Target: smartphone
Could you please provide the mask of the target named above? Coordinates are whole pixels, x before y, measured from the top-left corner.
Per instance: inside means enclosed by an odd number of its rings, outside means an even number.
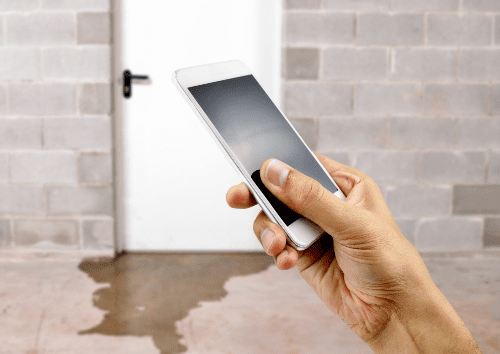
[[[319,161],[281,111],[273,102],[252,73],[249,67],[239,60],[232,60],[184,68],[175,71],[172,76],[172,81],[238,174],[242,177],[243,181],[269,219],[282,227],[286,234],[288,244],[297,250],[305,250],[325,233],[318,225],[290,209],[273,195],[263,184],[260,177],[260,168],[264,161],[271,158],[276,158],[304,174],[318,181],[322,186],[341,199],[346,200],[344,195]]]

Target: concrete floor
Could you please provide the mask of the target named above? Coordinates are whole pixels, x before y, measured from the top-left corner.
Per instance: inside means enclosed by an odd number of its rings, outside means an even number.
[[[238,254],[126,254],[115,259],[109,254],[80,254],[78,258],[69,254],[19,253],[0,253],[0,354],[35,353],[39,354],[106,353],[303,353],[371,353],[370,349],[345,325],[332,314],[302,279],[295,268],[287,271],[278,270],[270,257],[262,253]],[[469,328],[484,354],[500,353],[500,249],[488,251],[422,255],[433,279],[450,301]]]

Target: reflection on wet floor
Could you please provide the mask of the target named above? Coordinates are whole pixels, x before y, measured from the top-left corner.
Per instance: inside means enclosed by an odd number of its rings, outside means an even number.
[[[124,254],[114,259],[109,257],[83,259],[78,268],[86,273],[97,283],[109,284],[109,286],[100,288],[93,293],[93,305],[107,312],[101,323],[93,327],[77,332],[82,335],[97,333],[115,336],[125,335],[140,336],[152,336],[155,346],[160,349],[162,354],[185,352],[187,348],[179,343],[180,335],[176,334],[175,322],[187,316],[188,310],[194,307],[201,301],[217,301],[227,294],[223,287],[225,282],[232,276],[256,273],[266,269],[274,263],[273,258],[262,253],[234,254],[205,254],[146,254]]]

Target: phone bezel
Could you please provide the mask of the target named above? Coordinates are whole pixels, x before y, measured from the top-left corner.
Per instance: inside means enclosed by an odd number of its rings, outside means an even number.
[[[292,243],[291,246],[298,250],[305,250],[326,232],[319,233],[315,240],[307,244],[302,244],[293,238],[293,232],[288,231],[290,227],[302,219],[299,219],[288,227],[283,221],[272,205],[266,199],[251,177],[214,126],[194,97],[187,88],[191,87],[248,75],[252,75],[262,88],[264,89],[258,80],[247,65],[239,60],[231,60],[229,61],[212,63],[175,70],[172,76],[172,80],[177,87],[181,89],[188,101],[197,114],[198,118],[202,118],[206,129],[213,134],[212,137],[224,153],[235,169],[246,181],[246,185],[250,184],[252,193],[268,217],[274,222],[280,225],[284,230],[287,235],[287,239]],[[333,194],[345,201],[345,196],[328,172],[314,154],[309,148],[300,135],[283,113],[280,108],[275,105],[281,114],[309,151],[312,157],[317,161],[319,165],[338,190]],[[312,221],[305,219],[315,225]]]

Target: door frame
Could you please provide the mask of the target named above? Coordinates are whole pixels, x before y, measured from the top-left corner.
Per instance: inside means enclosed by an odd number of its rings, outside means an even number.
[[[123,19],[122,10],[122,0],[111,0],[110,4],[112,35],[111,56],[112,86],[112,111],[111,115],[112,127],[112,152],[113,166],[112,177],[114,182],[113,187],[114,221],[113,229],[114,247],[115,256],[125,253],[124,244],[124,236],[126,234],[127,226],[125,195],[126,181],[127,177],[125,173],[125,147],[123,130],[124,126],[122,98],[123,92],[122,86],[123,84],[122,70],[123,66],[123,38],[122,23]],[[283,73],[285,68],[286,56],[283,39],[286,31],[285,24],[284,0],[270,0],[279,2],[280,9],[277,13],[278,20],[281,28],[281,33],[278,45],[280,52],[275,58],[273,65],[279,69],[280,76],[279,81],[279,105],[281,110],[284,111],[284,104]]]
[[[114,248],[115,256],[124,253],[123,238],[119,235],[124,235],[126,229],[125,202],[124,198],[125,194],[124,157],[124,141],[123,130],[124,126],[123,117],[123,106],[121,103],[122,88],[123,80],[121,71],[123,66],[122,64],[123,50],[122,15],[122,0],[112,0],[110,5],[112,28],[112,38],[113,40],[111,53],[112,57],[111,62],[113,82],[112,105],[113,109],[112,116],[113,145],[112,150],[114,191],[113,189],[114,217],[114,225],[113,229],[114,237]]]

